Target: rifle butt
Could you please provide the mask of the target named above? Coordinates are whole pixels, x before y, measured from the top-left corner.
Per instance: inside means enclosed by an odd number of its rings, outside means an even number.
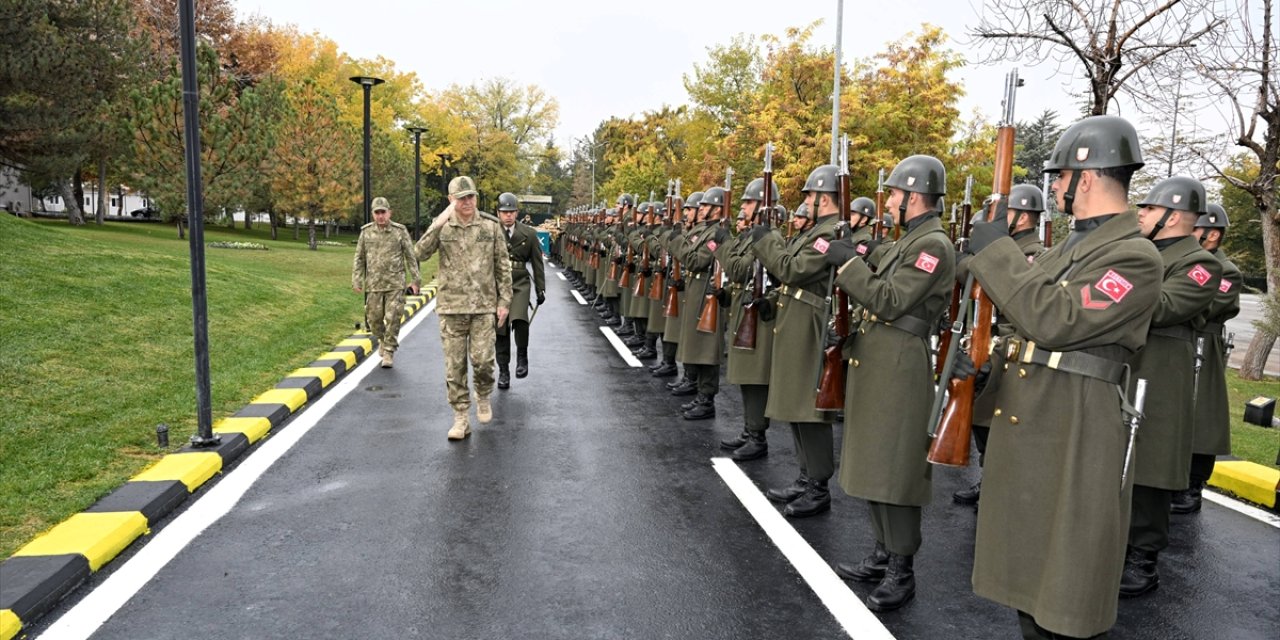
[[[757,342],[757,332],[759,320],[759,314],[757,306],[754,302],[744,307],[738,326],[735,331],[732,347],[737,349],[748,350],[755,350]]]
[[[970,444],[973,414],[974,386],[974,377],[960,380],[951,380],[948,384],[949,399],[941,418],[927,457],[930,463],[939,465],[963,467],[968,465],[970,456]]]
[[[696,330],[702,333],[716,333],[719,323],[719,304],[715,294],[709,294],[704,297],[703,304],[699,314]]]
[[[665,286],[664,277],[659,270],[652,279],[650,288],[648,292],[648,296],[650,300],[661,301],[665,290]]]
[[[846,375],[842,353],[842,344],[825,347],[823,355],[823,368],[819,379],[815,404],[816,409],[826,411],[838,411],[843,410],[845,397]]]

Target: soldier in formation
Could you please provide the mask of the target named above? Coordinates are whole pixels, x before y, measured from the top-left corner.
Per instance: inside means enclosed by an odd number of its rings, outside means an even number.
[[[421,284],[419,264],[414,255],[413,242],[406,227],[391,220],[392,211],[386,198],[378,197],[373,200],[371,207],[374,220],[362,227],[353,261],[352,287],[355,292],[365,294],[365,325],[378,344],[382,368],[391,368],[398,345],[398,337],[405,300],[406,279],[411,292],[417,294]]]
[[[529,365],[528,356],[530,323],[532,319],[531,306],[541,306],[545,301],[545,272],[541,247],[535,230],[517,220],[519,202],[513,193],[504,193],[499,196],[498,214],[510,257],[512,288],[512,301],[506,324],[497,327],[496,350],[498,370],[497,389],[507,389],[510,385],[511,338],[513,333],[516,345],[516,378],[525,378],[528,374]]]

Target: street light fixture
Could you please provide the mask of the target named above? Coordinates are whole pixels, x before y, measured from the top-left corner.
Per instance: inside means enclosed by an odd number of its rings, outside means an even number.
[[[366,76],[352,76],[350,80],[360,85],[363,89],[363,224],[368,224],[370,219],[371,197],[371,154],[370,149],[371,127],[371,88],[386,81],[379,78]]]
[[[418,126],[410,126],[405,128],[414,135],[415,157],[414,205],[415,211],[414,240],[417,240],[420,236],[420,191],[421,193],[420,180],[421,173],[420,166],[420,145],[421,135],[427,131],[426,127]]]

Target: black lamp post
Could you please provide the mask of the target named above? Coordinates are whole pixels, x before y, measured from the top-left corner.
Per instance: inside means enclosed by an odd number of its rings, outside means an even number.
[[[348,79],[362,86],[363,92],[363,223],[368,224],[370,219],[371,195],[371,156],[370,149],[371,127],[371,88],[385,81],[379,78],[364,76],[355,76]]]
[[[449,166],[453,158],[451,154],[445,153],[437,154],[441,161],[441,178],[442,180],[441,193],[445,203],[447,203],[448,199]],[[442,208],[448,204],[442,204]]]
[[[415,178],[414,199],[415,215],[414,238],[416,241],[420,236],[420,192],[421,194],[420,179],[421,174],[420,165],[420,143],[421,135],[427,131],[426,127],[418,126],[405,127],[414,135],[415,157]]]

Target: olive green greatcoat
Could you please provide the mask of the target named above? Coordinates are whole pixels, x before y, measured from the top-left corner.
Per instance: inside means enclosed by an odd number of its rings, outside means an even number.
[[[1227,366],[1223,325],[1240,312],[1239,297],[1243,278],[1240,271],[1219,248],[1212,253],[1222,265],[1223,275],[1214,301],[1196,322],[1197,335],[1204,338],[1204,351],[1195,400],[1195,421],[1192,454],[1230,454],[1229,403],[1225,379],[1225,371]]]
[[[741,385],[769,385],[775,321],[758,319],[755,348],[748,350],[733,347],[733,341],[742,318],[744,305],[753,299],[756,257],[751,251],[751,243],[747,233],[740,233],[737,237],[717,249],[717,257],[721,262],[729,282],[730,298],[726,337],[728,343],[726,377],[727,383]],[[776,304],[777,295],[766,291],[765,295]]]
[[[995,406],[995,391],[999,386],[999,382],[1004,373],[1005,360],[1003,351],[995,350],[990,355],[991,368],[986,386],[975,396],[972,413],[972,424],[978,426],[989,426]],[[1012,237],[1030,262],[1046,250],[1034,231],[1027,231],[1016,235]],[[994,328],[994,333],[1000,335],[1009,335],[1013,332],[1012,328],[1002,322],[998,327]],[[963,269],[957,268],[957,274]]]
[[[645,278],[645,290],[636,296],[634,289],[641,278],[645,263],[643,259],[648,237],[650,233],[647,227],[638,226],[629,232],[628,241],[633,257],[629,296],[630,302],[626,316],[636,318],[647,318],[649,311],[648,284],[648,277]],[[651,254],[649,262],[651,266],[654,261]]]
[[[1040,626],[1057,633],[1086,638],[1103,632],[1115,624],[1119,586],[1129,529],[1132,471],[1123,485],[1121,479],[1128,437],[1117,384],[1027,363],[1009,371],[1000,384],[983,471],[982,506],[978,513],[973,578],[975,594],[1030,614]],[[1116,214],[1069,248],[1059,243],[1030,264],[1014,240],[1001,238],[971,260],[969,268],[1018,336],[1035,341],[1039,347],[1060,351],[1087,350],[1119,362],[1142,347],[1160,294],[1161,259],[1153,245],[1139,235],[1135,213]]]
[[[534,229],[522,223],[515,222],[512,236],[507,241],[511,261],[513,297],[509,314],[510,319],[528,322],[531,313],[530,306],[535,291],[545,291],[545,270],[541,246]],[[503,233],[505,237],[505,227]]]
[[[1183,339],[1158,334],[1160,329],[1181,328],[1190,331],[1194,323],[1212,304],[1219,287],[1222,270],[1221,263],[1201,247],[1194,236],[1187,236],[1159,250],[1163,263],[1163,282],[1160,288],[1160,300],[1151,322],[1151,332],[1144,347],[1132,361],[1134,385],[1139,377],[1148,381],[1145,417],[1138,431],[1133,463],[1135,484],[1170,490],[1179,490],[1188,488],[1194,421],[1194,337]]]
[[[863,320],[854,337],[846,382],[844,431],[839,478],[842,489],[852,496],[883,503],[912,506],[927,505],[931,496],[931,466],[928,462],[930,410],[936,389],[929,340],[885,324],[908,316],[922,320],[931,328],[936,326],[948,304],[954,280],[955,251],[936,216],[930,216],[911,227],[881,259],[875,273],[859,258],[843,265],[835,281],[859,306],[879,320]],[[885,401],[889,398],[901,398],[902,402]]]
[[[806,423],[831,423],[832,414],[815,409],[817,380],[825,340],[828,303],[815,306],[795,297],[794,293],[783,292],[778,299],[776,314],[766,417],[780,421]],[[825,246],[834,240],[839,216],[832,214],[817,219],[813,227],[797,235],[787,244],[779,234],[769,234],[752,245],[752,251],[764,264],[766,269],[791,291],[798,289],[825,301],[830,295],[830,278],[833,268],[825,261]]]
[[[708,291],[713,291],[720,283],[712,283],[716,265],[714,250],[731,239],[728,234],[715,220],[699,224],[692,230],[679,255],[683,267],[690,275],[686,281],[686,295],[681,307],[681,338],[676,356],[678,361],[688,364],[709,365],[719,365],[723,356],[724,334],[724,321],[719,322],[714,333],[698,332],[697,327],[699,315]]]
[[[597,283],[602,295],[606,298],[614,298],[619,297],[619,288],[617,282],[617,278],[609,279],[610,272],[617,273],[614,268],[614,260],[622,257],[620,250],[621,244],[618,240],[620,232],[617,225],[603,227],[598,236],[604,255],[600,260],[600,264],[597,270]]]
[[[668,254],[672,259],[672,272],[668,274],[668,286],[677,281],[685,281],[684,290],[677,291],[676,300],[677,314],[666,319],[664,330],[663,340],[677,345],[681,340],[683,323],[682,317],[685,313],[685,294],[687,290],[687,274],[682,263],[679,270],[674,269],[688,237],[688,231],[677,227],[664,238],[664,245]],[[665,312],[665,301],[664,297],[664,314]]]
[[[652,272],[649,276],[645,294],[647,297],[656,277],[665,267],[665,236],[670,233],[670,226],[659,226],[651,228],[646,238],[646,244],[650,253]],[[666,324],[665,312],[666,288],[667,276],[663,275],[663,287],[657,300],[650,298],[648,304],[646,331],[650,333],[661,334],[665,332]]]

